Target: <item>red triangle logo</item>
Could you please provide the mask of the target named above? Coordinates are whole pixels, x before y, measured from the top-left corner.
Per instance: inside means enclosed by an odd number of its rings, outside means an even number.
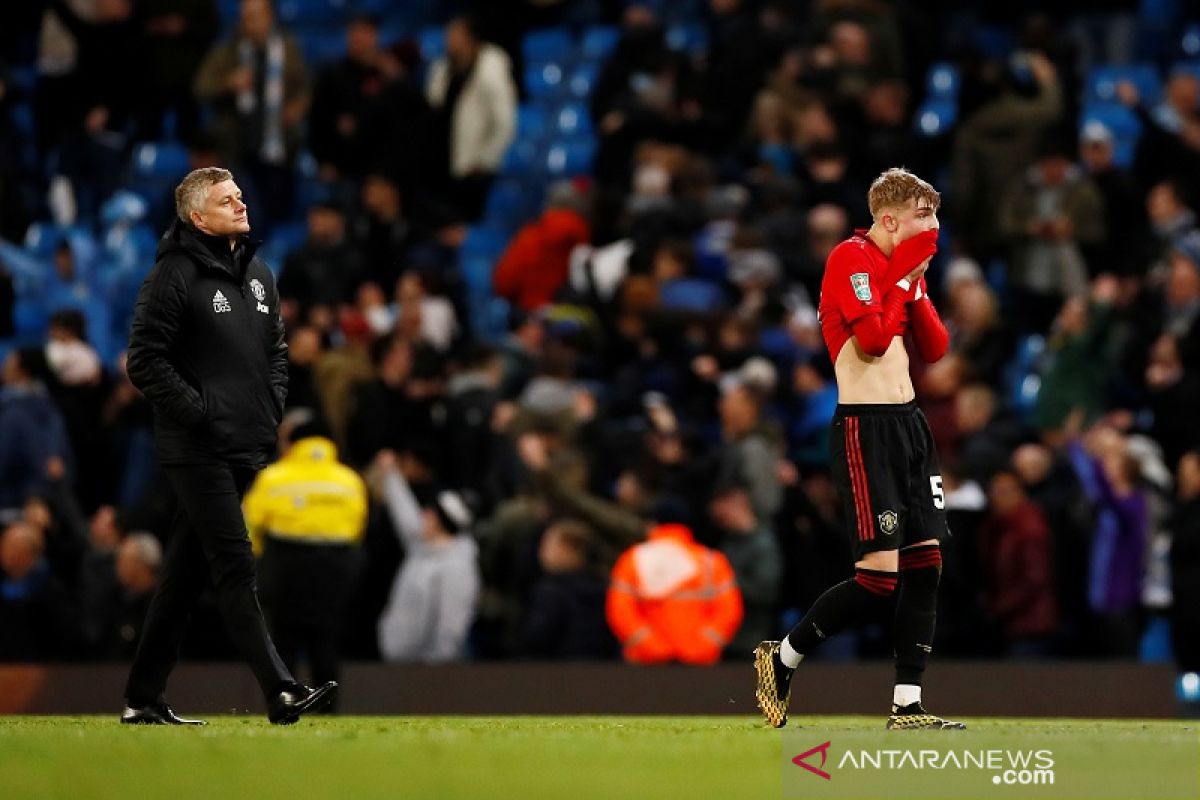
[[[826,763],[827,757],[827,752],[831,744],[830,740],[798,755],[792,759],[792,763],[807,770],[820,777],[826,780],[831,780],[831,775],[822,769]],[[820,754],[820,767],[816,767],[806,762],[806,759],[819,752]]]

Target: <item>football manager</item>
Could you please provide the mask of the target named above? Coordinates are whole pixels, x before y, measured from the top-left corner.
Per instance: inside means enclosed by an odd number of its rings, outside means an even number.
[[[210,578],[229,636],[253,672],[263,692],[271,723],[288,724],[329,702],[338,685],[332,681],[313,689],[297,683],[277,654],[258,601],[254,558],[240,503],[244,493],[274,451],[287,388],[287,349],[274,278],[247,237],[250,230],[248,209],[230,171],[206,167],[189,173],[175,190],[177,216],[159,243],[155,264],[142,285],[136,303],[128,356],[128,376],[153,406],[156,450],[178,499],[159,586],[151,602],[125,690],[127,705],[120,720],[130,724],[204,724],[178,717],[164,699],[165,686],[177,659],[191,609]]]

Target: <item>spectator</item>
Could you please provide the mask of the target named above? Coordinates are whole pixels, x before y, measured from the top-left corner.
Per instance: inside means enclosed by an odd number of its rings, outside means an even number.
[[[277,26],[271,0],[242,0],[238,28],[232,35],[209,51],[195,78],[195,92],[198,98],[212,107],[224,157],[228,163],[240,165],[239,174],[248,177],[257,201],[249,202],[263,217],[255,226],[260,235],[290,217],[294,196],[293,165],[302,142],[303,126],[310,100],[309,74],[297,42]]]
[[[370,161],[381,154],[386,142],[379,137],[382,131],[372,130],[378,124],[389,78],[385,71],[385,55],[379,41],[379,20],[371,15],[359,14],[350,18],[346,26],[346,55],[325,67],[316,78],[309,121],[311,149],[319,164],[322,179],[329,182],[362,176]]]
[[[783,565],[781,552],[772,529],[756,517],[745,489],[735,484],[715,489],[709,508],[712,519],[720,533],[718,548],[729,562],[744,603],[744,617],[741,625],[726,648],[726,658],[741,660],[761,641],[768,638],[776,628],[775,615],[779,601]]]
[[[361,211],[351,222],[353,246],[361,251],[366,264],[360,279],[372,282],[379,287],[393,287],[405,267],[410,250],[418,236],[417,229],[407,217],[399,186],[393,179],[378,172],[371,172],[363,180],[361,192]]]
[[[474,221],[480,217],[494,175],[514,135],[517,98],[508,57],[500,48],[483,40],[475,22],[467,17],[457,17],[446,25],[446,56],[432,63],[427,83],[427,96],[434,109],[449,146],[448,157],[451,202],[465,221]]]
[[[199,127],[199,111],[192,89],[197,69],[218,33],[219,23],[215,0],[136,0],[135,16],[141,28],[146,63],[145,76],[147,84],[139,129],[144,138],[154,140],[195,130]]]
[[[522,630],[523,651],[526,655],[557,660],[608,659],[617,655],[616,641],[605,622],[606,579],[596,569],[591,554],[591,534],[586,525],[567,519],[552,524],[543,534],[538,550],[538,560],[544,574],[532,587]]]
[[[1010,326],[1000,316],[997,298],[991,289],[980,279],[962,282],[951,295],[951,306],[948,323],[952,351],[963,355],[966,366],[968,380],[985,383],[995,390],[1003,387],[1005,368],[1015,351],[1016,341]]]
[[[92,655],[98,659],[127,661],[133,657],[150,602],[157,584],[163,555],[161,543],[151,533],[135,532],[125,537],[108,556],[104,564],[111,573],[111,579],[106,583],[107,593],[92,597],[89,606],[84,609],[86,617],[92,620],[89,627],[92,638],[87,644]]]
[[[741,623],[743,614],[742,601],[731,566],[724,555],[696,543],[691,532],[685,525],[661,524],[650,531],[648,541],[631,548],[619,558],[613,570],[605,607],[608,623],[621,643],[625,659],[633,663],[650,664],[677,661],[690,664],[711,664],[717,662]]]
[[[461,495],[444,489],[430,496],[424,504],[419,504],[393,455],[385,454],[377,461],[378,471],[375,489],[382,497],[395,530],[405,550],[404,561],[396,577],[388,604],[379,620],[379,648],[385,660],[437,663],[466,658],[466,637],[475,614],[480,591],[480,581],[477,546],[469,531],[474,520]]]
[[[719,408],[723,444],[718,457],[719,483],[739,483],[747,489],[756,519],[772,520],[781,505],[782,494],[776,467],[778,458],[773,444],[764,428],[762,418],[763,394],[739,376],[734,376],[723,388]]]
[[[966,251],[982,261],[1001,254],[1008,248],[1010,236],[997,227],[1002,199],[1014,175],[1021,175],[1033,161],[1037,142],[1043,131],[1058,119],[1063,109],[1063,90],[1055,66],[1044,54],[1034,52],[1027,60],[1038,92],[1031,98],[1020,91],[1014,75],[994,63],[987,73],[990,81],[983,91],[990,96],[983,102],[974,103],[963,97],[962,120],[955,140],[952,158],[952,190],[949,194],[954,200],[954,217],[958,221]]]
[[[42,380],[49,375],[45,360],[40,352],[32,349],[19,349],[9,353],[4,362],[3,385],[0,389],[0,509],[19,507],[31,491],[43,486],[48,463],[55,457],[70,465],[73,460],[65,424],[56,406],[47,392]]]
[[[1080,136],[1080,150],[1082,163],[1087,174],[1101,195],[1103,208],[1103,247],[1096,248],[1091,266],[1094,271],[1121,275],[1139,275],[1145,272],[1149,237],[1145,208],[1133,176],[1130,171],[1116,164],[1113,132],[1103,123],[1093,120],[1085,125]]]
[[[69,594],[52,571],[44,555],[44,533],[26,522],[16,522],[7,525],[0,534],[0,629],[5,632],[0,638],[0,662],[10,661],[25,662],[51,660],[73,656],[77,639],[77,611]]]
[[[1054,581],[1055,572],[1051,535],[1042,511],[1027,496],[1016,474],[1004,469],[992,476],[989,492],[990,512],[979,530],[979,551],[984,581],[984,607],[1002,629],[1006,655],[1017,658],[1044,658],[1053,654],[1053,638],[1058,629],[1059,614]]]
[[[1177,471],[1177,494],[1179,503],[1172,515],[1169,525],[1172,535],[1170,563],[1172,579],[1172,633],[1178,667],[1181,672],[1200,672],[1200,452],[1192,449],[1180,459]]]
[[[1078,408],[1090,415],[1103,408],[1105,402],[1104,389],[1114,356],[1109,321],[1117,291],[1116,281],[1110,277],[1102,277],[1093,283],[1090,301],[1081,295],[1068,299],[1057,315],[1047,341],[1048,366],[1042,376],[1042,386],[1037,398],[1034,417],[1035,425],[1042,431],[1060,429],[1072,409]]]
[[[1103,238],[1103,199],[1093,183],[1072,164],[1066,146],[1049,137],[1041,146],[1036,161],[1028,174],[1012,181],[1002,199],[999,214],[1000,229],[1012,244],[1012,280],[1019,311],[1018,318],[1028,330],[1044,330],[1064,298],[1085,291],[1089,278],[1088,257]]]
[[[1144,555],[1148,538],[1149,517],[1146,496],[1138,485],[1138,467],[1123,436],[1110,426],[1101,424],[1092,428],[1083,439],[1070,442],[1067,451],[1073,468],[1096,512],[1097,517],[1089,554],[1088,601],[1095,623],[1094,642],[1102,656],[1130,658],[1136,656],[1140,633],[1139,608]]]
[[[307,210],[307,237],[302,246],[287,256],[280,276],[279,287],[285,308],[285,320],[292,324],[312,321],[313,315],[329,321],[341,305],[352,303],[357,286],[364,280],[366,268],[363,254],[356,244],[348,239],[346,217],[340,207],[330,203],[316,203]]]
[[[560,182],[550,187],[545,210],[538,219],[525,225],[517,232],[496,264],[492,279],[496,293],[523,311],[534,311],[552,302],[556,294],[566,283],[571,252],[574,247],[588,242],[590,233],[586,215],[586,200],[579,186],[572,182]]]

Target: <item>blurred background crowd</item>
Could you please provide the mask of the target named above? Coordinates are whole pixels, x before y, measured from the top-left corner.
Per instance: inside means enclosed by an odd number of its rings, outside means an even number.
[[[133,299],[173,211],[172,188],[191,167],[228,165],[246,194],[260,254],[278,275],[290,345],[290,390],[277,463],[246,507],[263,559],[262,596],[271,624],[292,630],[287,655],[328,672],[339,657],[401,660],[599,658],[700,663],[739,657],[783,629],[852,565],[828,469],[827,426],[838,397],[814,311],[825,255],[854,228],[869,226],[865,188],[882,169],[903,164],[942,191],[940,251],[930,271],[930,290],[951,332],[951,354],[935,365],[914,365],[915,386],[938,440],[951,523],[935,652],[945,657],[1176,659],[1186,671],[1200,667],[1200,8],[1181,0],[996,4],[865,0],[503,0],[27,0],[0,8],[0,510],[0,661],[128,658],[154,583],[174,503],[153,457],[150,410],[122,369]],[[830,643],[818,658],[890,657],[885,625],[869,624]],[[189,656],[230,656],[212,605],[195,610]],[[356,486],[362,500],[338,506],[321,481]],[[288,578],[295,558],[319,581]]]

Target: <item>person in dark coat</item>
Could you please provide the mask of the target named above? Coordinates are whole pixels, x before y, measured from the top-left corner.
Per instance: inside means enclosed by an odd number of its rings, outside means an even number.
[[[230,171],[212,167],[191,171],[176,188],[177,217],[160,242],[155,265],[142,285],[136,304],[128,354],[128,375],[153,406],[156,449],[179,500],[159,585],[148,612],[125,691],[128,702],[121,722],[136,724],[183,724],[162,698],[167,679],[176,662],[189,612],[210,576],[230,638],[254,671],[274,723],[287,724],[332,699],[335,682],[313,689],[297,684],[275,650],[258,602],[254,558],[240,503],[254,476],[273,455],[287,392],[287,349],[274,278],[246,238],[250,227],[247,207]]]
[[[565,518],[551,525],[542,535],[537,557],[545,574],[533,586],[522,629],[522,649],[526,655],[556,659],[613,659],[617,652],[616,642],[605,621],[605,601],[608,580],[594,568],[593,535],[585,524]]]
[[[1180,459],[1177,472],[1178,504],[1169,525],[1172,534],[1171,563],[1173,601],[1172,614],[1172,631],[1177,662],[1181,672],[1200,672],[1200,451],[1191,450]]]

